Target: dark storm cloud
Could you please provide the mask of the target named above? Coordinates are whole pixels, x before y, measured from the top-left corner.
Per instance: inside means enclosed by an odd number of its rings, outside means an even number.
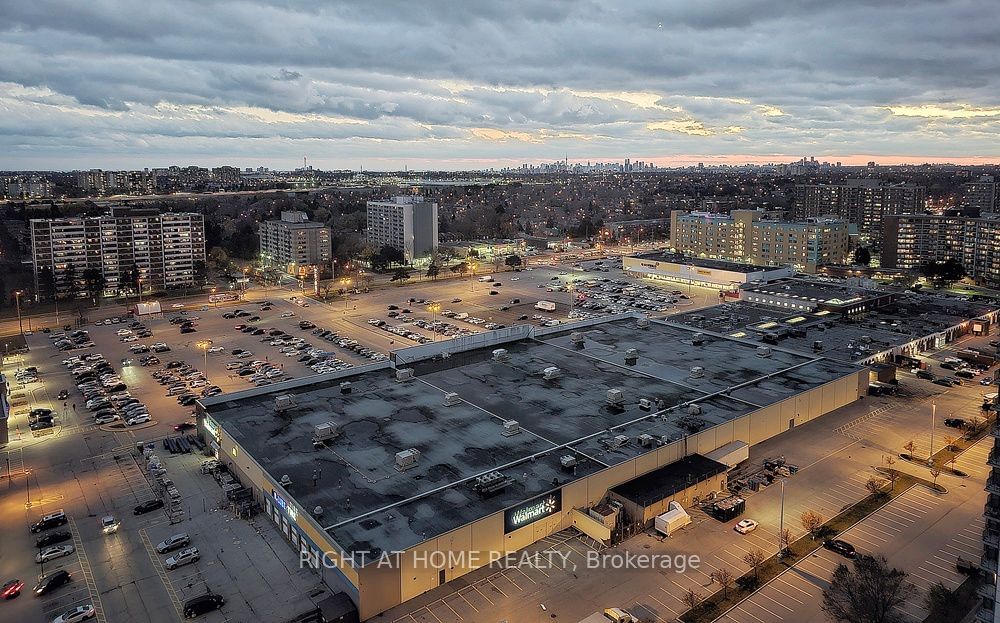
[[[347,166],[362,157],[381,162],[403,157],[428,164],[499,160],[554,159],[568,153],[582,158],[669,157],[674,155],[871,154],[954,157],[999,155],[993,135],[1000,117],[999,13],[991,0],[691,1],[608,2],[535,0],[515,2],[443,1],[176,1],[139,3],[120,0],[8,2],[0,13],[0,147],[6,152],[0,167],[37,166],[46,156],[56,168],[66,153],[92,153],[95,166],[135,166],[209,154],[218,163],[252,152],[284,162],[307,152],[321,166]]]

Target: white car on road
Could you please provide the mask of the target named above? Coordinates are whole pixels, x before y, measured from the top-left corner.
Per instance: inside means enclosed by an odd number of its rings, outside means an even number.
[[[294,317],[296,313],[292,312],[284,312],[280,314],[280,318],[285,318]]]
[[[210,353],[214,353],[221,352],[225,350],[225,348],[221,346],[213,346],[208,349],[209,354]]]
[[[43,563],[72,554],[75,550],[75,546],[66,544],[67,545],[58,545],[49,547],[42,550],[36,555],[35,559],[37,563]]]
[[[185,305],[181,303],[176,303],[171,305],[172,308],[177,309],[183,308]]]

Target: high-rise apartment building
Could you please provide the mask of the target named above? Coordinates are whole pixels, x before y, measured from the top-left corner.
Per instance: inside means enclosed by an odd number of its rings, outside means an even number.
[[[55,219],[31,219],[30,226],[36,292],[41,292],[39,277],[44,268],[50,269],[54,276],[56,293],[85,293],[84,270],[99,269],[105,280],[104,296],[112,296],[130,288],[128,275],[136,269],[144,291],[160,291],[198,285],[198,263],[205,263],[204,217],[195,213],[160,213],[157,209],[113,207],[108,215],[96,217],[75,217]]]
[[[419,196],[398,196],[389,201],[368,201],[367,206],[367,242],[377,249],[387,245],[402,251],[407,262],[429,255],[438,247],[438,203],[430,202]]]
[[[970,277],[989,285],[1000,285],[1000,213],[985,213],[980,218],[923,214],[905,214],[888,216],[884,225],[884,239],[881,263],[888,268],[916,268],[927,262],[941,262],[951,258],[960,262]]]
[[[262,222],[259,230],[260,256],[263,263],[289,273],[299,275],[311,274],[314,266],[319,267],[320,273],[326,272],[332,260],[331,230],[321,223],[309,221],[306,213],[299,211],[282,211],[280,220],[270,220]]]
[[[992,175],[983,175],[976,181],[963,184],[960,205],[962,212],[969,216],[977,217],[984,213],[1000,212],[1000,196],[997,185]]]
[[[857,226],[860,240],[878,247],[883,229],[883,220],[887,215],[918,212],[924,208],[926,199],[926,188],[912,183],[892,184],[872,179],[850,179],[842,184],[796,184],[792,214],[793,218],[800,219],[828,215],[835,215]]]
[[[704,258],[726,260],[762,266],[791,266],[806,272],[814,272],[819,265],[842,264],[848,260],[848,224],[842,220],[831,217],[816,217],[794,222],[779,220],[777,213],[754,210],[734,210],[729,215],[695,212],[674,211],[671,215],[671,244],[676,251]]]

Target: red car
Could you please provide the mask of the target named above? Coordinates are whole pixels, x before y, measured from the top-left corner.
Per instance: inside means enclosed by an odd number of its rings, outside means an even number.
[[[24,582],[18,579],[14,579],[5,583],[0,591],[0,598],[7,600],[16,598],[21,592],[24,586]]]
[[[196,424],[191,422],[182,422],[174,426],[174,430],[180,432],[196,428]]]

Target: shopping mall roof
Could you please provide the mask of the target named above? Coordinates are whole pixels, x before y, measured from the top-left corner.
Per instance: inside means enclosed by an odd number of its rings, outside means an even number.
[[[745,274],[780,270],[782,267],[755,265],[715,259],[699,258],[685,255],[666,252],[656,252],[652,253],[640,254],[632,256],[638,259],[660,262],[664,262],[710,269],[723,270]]]
[[[499,345],[505,352],[494,357],[495,346],[412,363],[414,379],[400,382],[387,364],[314,382],[302,378],[280,390],[262,388],[203,400],[205,411],[277,481],[287,474],[292,483],[289,493],[305,511],[322,506],[322,522],[337,543],[349,551],[401,550],[654,449],[658,445],[719,424],[857,371],[861,368],[775,348],[768,357],[757,356],[757,344],[694,331],[684,326],[652,321],[644,328],[636,316],[597,322]],[[489,496],[477,492],[474,478],[495,471],[502,473],[506,485]],[[311,441],[315,426],[334,421],[340,434],[326,446],[315,449]],[[395,465],[396,453],[412,448],[420,450],[416,465],[401,472]],[[293,394],[295,409],[276,415],[275,394]],[[521,433],[505,435],[504,422],[517,420]],[[577,465],[567,470],[560,461],[569,455]],[[456,393],[461,400],[445,407],[447,394]],[[351,383],[348,394],[340,387],[343,380]],[[315,486],[311,477],[317,468],[321,473]]]

